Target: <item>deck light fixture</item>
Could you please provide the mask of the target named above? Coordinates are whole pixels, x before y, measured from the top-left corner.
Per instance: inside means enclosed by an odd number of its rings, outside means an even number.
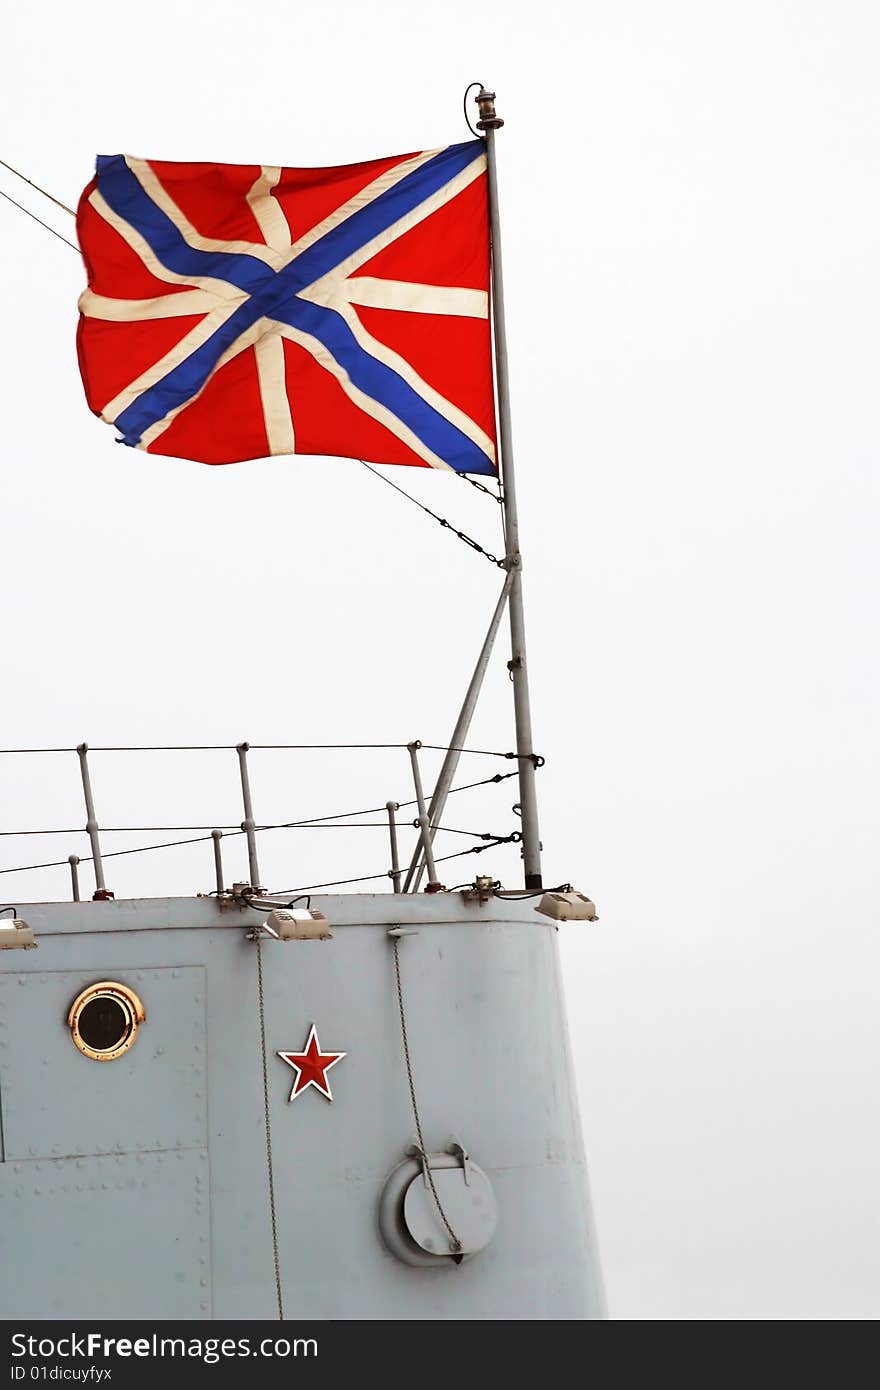
[[[8,911],[14,915],[9,919],[5,919],[0,915],[0,950],[7,949],[33,949],[37,946],[32,928],[23,920],[16,916],[14,907],[0,909],[0,913]]]
[[[291,909],[276,907],[270,911],[262,926],[275,939],[280,941],[297,940],[326,940],[332,937],[328,921],[318,910],[295,908]]]
[[[536,911],[554,920],[576,920],[595,921],[598,917],[595,905],[588,897],[576,891],[549,891],[544,893],[536,907]]]

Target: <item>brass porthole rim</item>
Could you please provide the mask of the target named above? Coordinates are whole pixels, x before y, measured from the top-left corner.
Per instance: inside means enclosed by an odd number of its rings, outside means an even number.
[[[123,1055],[134,1042],[139,1024],[145,1020],[146,1016],[142,1002],[136,992],[117,981],[104,981],[94,982],[79,993],[71,1006],[68,1017],[68,1023],[74,1043],[80,1052],[92,1061],[112,1061]],[[79,1020],[85,1007],[99,998],[110,998],[120,1005],[126,1018],[126,1031],[115,1047],[104,1050],[95,1049],[86,1042],[79,1030]]]

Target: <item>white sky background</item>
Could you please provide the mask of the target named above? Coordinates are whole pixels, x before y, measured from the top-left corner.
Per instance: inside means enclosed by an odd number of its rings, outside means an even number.
[[[145,9],[104,3],[5,7],[0,155],[72,205],[100,153],[306,165],[342,163],[466,139],[460,96],[472,78],[494,87],[506,126],[498,136],[512,384],[536,746],[548,759],[539,781],[547,882],[570,880],[597,900],[602,922],[560,932],[572,1043],[610,1312],[616,1319],[874,1319],[880,1309],[877,1176],[876,730],[878,171],[877,9],[868,3],[639,3],[508,5],[361,3],[180,6],[159,0]],[[351,461],[292,458],[212,469],[124,450],[85,407],[75,357],[76,299],[85,279],[77,256],[0,201],[3,260],[2,745],[448,740],[501,575]],[[98,815],[109,825],[239,821],[236,755],[93,760]],[[406,754],[253,755],[258,819],[286,819],[409,797]],[[76,759],[4,759],[3,829],[83,823]],[[264,878],[278,887],[386,868],[385,836],[365,830],[361,841],[331,831],[266,846]],[[152,895],[211,888],[210,846],[109,862],[117,895]],[[388,475],[497,551],[497,507],[453,478],[398,468]],[[509,749],[513,718],[502,642],[470,744]],[[514,827],[514,781],[446,814],[449,825],[504,832]],[[0,843],[4,866],[88,852],[83,836]],[[2,902],[68,895],[65,872],[0,877]],[[508,848],[450,866],[447,884],[489,871],[515,884],[519,861]],[[0,186],[71,236],[72,222],[0,169]],[[244,871],[242,841],[226,846],[230,870]],[[487,776],[495,762],[473,758],[463,770]]]

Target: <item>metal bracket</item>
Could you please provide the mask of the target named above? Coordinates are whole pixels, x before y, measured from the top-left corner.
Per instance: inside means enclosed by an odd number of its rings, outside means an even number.
[[[397,927],[391,928],[387,931],[387,936],[392,939],[397,939],[410,936],[414,936],[419,934],[419,930],[408,928]]]
[[[490,900],[494,894],[497,885],[495,880],[489,875],[478,875],[472,885],[464,889],[462,893],[463,900],[468,903],[475,902],[484,904]]]
[[[466,1185],[470,1186],[469,1163],[469,1155],[467,1151],[461,1143],[455,1140],[448,1147],[447,1152],[452,1154],[461,1158],[464,1180]]]
[[[264,889],[256,888],[248,882],[234,882],[230,891],[232,902],[240,906],[249,906],[249,897],[264,893]]]
[[[443,1152],[460,1158],[465,1184],[470,1185],[469,1153],[463,1144],[453,1138]],[[415,1158],[419,1163],[426,1186],[428,1185],[429,1156],[417,1142],[412,1142],[406,1150],[407,1157]],[[434,1157],[439,1156],[435,1152]]]
[[[407,1157],[416,1158],[422,1170],[422,1177],[426,1187],[429,1186],[428,1169],[429,1171],[428,1156],[418,1143],[414,1142],[407,1148],[406,1153]]]

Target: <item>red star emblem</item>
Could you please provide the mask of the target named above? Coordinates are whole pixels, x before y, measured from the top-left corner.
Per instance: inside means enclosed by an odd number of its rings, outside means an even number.
[[[315,1024],[312,1023],[304,1051],[298,1053],[278,1051],[277,1055],[295,1070],[296,1076],[288,1101],[292,1102],[310,1086],[314,1086],[329,1102],[333,1099],[326,1075],[330,1068],[348,1054],[344,1052],[336,1053],[321,1051]]]

